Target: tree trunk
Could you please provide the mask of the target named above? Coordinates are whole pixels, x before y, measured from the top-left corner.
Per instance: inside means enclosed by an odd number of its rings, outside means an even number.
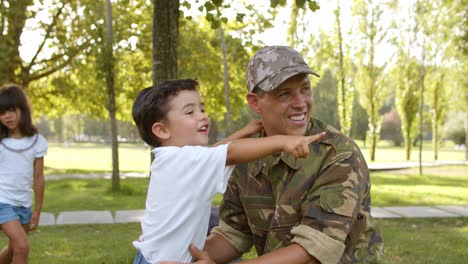
[[[411,135],[411,124],[408,124],[405,129],[404,133],[406,134],[406,139],[405,146],[406,160],[409,161],[411,157],[412,140]]]
[[[104,63],[105,67],[106,84],[108,93],[108,107],[110,123],[111,134],[112,156],[112,191],[120,191],[119,161],[118,154],[118,146],[117,133],[118,135],[117,127],[115,98],[114,65],[112,43],[112,36],[113,32],[112,23],[112,8],[110,0],[106,0],[106,38],[105,59]]]
[[[19,48],[22,40],[20,40],[27,17],[27,7],[32,4],[33,0],[28,0],[26,1],[8,1],[9,6],[6,10],[5,15],[2,19],[6,28],[1,27],[0,38],[0,84],[9,83],[17,83],[23,85],[20,77],[16,76],[21,73],[21,62],[19,54]]]
[[[336,13],[335,13],[337,25],[339,50],[339,76],[340,80],[338,86],[338,93],[339,97],[338,104],[339,118],[341,130],[345,135],[349,136],[351,129],[352,104],[353,100],[347,99],[348,96],[352,96],[347,88],[346,79],[347,74],[344,63],[343,40],[341,25],[341,21],[340,17],[341,11],[340,1],[338,0],[337,5]],[[349,103],[351,100],[351,104]]]
[[[224,72],[224,86],[225,94],[226,116],[226,136],[230,135],[231,131],[232,133],[231,117],[230,100],[229,101],[230,96],[229,75],[229,70],[227,62],[227,56],[226,45],[224,36],[224,32],[221,26],[218,28],[220,36],[220,41],[222,53],[222,60]]]
[[[468,111],[465,115],[465,160],[468,160]]]
[[[425,39],[423,39],[422,50],[422,57],[420,71],[420,80],[421,90],[420,97],[421,95],[420,108],[420,122],[419,127],[420,125],[419,132],[420,136],[419,157],[419,172],[420,176],[423,174],[422,159],[423,137],[424,139],[423,128],[423,120],[424,100],[424,88],[425,70]]]
[[[152,72],[153,86],[164,80],[174,79],[177,78],[177,55],[178,37],[179,15],[179,0],[154,0],[153,31],[153,51]]]

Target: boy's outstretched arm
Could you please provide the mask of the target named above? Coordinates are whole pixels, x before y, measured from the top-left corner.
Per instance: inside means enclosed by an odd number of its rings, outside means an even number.
[[[297,158],[304,158],[308,156],[309,152],[309,144],[323,137],[327,133],[323,132],[322,133],[310,136],[278,135],[260,138],[246,138],[232,141],[228,147],[226,165],[232,165],[256,160],[278,152],[287,152],[292,154]]]
[[[234,140],[250,137],[256,133],[260,132],[263,128],[263,122],[260,120],[254,120],[249,122],[246,126],[235,132],[228,137],[214,144],[213,146],[217,146],[223,144],[225,144]]]

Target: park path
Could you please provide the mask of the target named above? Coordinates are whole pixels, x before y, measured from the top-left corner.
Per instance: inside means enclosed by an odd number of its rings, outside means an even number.
[[[102,224],[125,223],[135,223],[140,222],[144,214],[144,210],[120,210],[113,212],[107,210],[93,211],[90,210],[86,211],[66,211],[55,214],[45,212],[41,213],[40,226],[79,224]],[[371,213],[374,218],[411,218],[468,217],[468,205],[439,205],[437,206],[421,206],[395,207],[373,207]],[[419,167],[419,162],[401,162],[397,163],[370,163],[368,168],[372,171],[385,171],[396,170],[407,171]],[[111,173],[98,173],[96,174],[80,174],[58,175],[47,175],[45,180],[54,180],[68,178],[88,179],[99,178],[111,178]],[[452,165],[468,165],[468,161],[437,161],[435,162],[423,162],[423,167],[434,167]],[[121,178],[140,177],[148,177],[148,173],[121,173]],[[212,210],[212,214],[217,214],[219,208],[215,207]]]

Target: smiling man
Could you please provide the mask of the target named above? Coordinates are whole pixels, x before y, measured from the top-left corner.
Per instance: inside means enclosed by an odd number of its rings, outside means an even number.
[[[251,60],[247,69],[247,100],[252,110],[261,117],[264,127],[264,136],[283,135],[312,135],[326,131],[326,136],[309,145],[310,153],[306,159],[297,159],[285,153],[270,156],[261,160],[238,166],[227,187],[220,210],[221,219],[219,225],[213,229],[206,242],[203,252],[191,247],[192,255],[201,263],[226,263],[240,256],[254,245],[259,257],[252,261],[256,263],[381,263],[383,255],[383,239],[370,213],[371,202],[369,173],[367,165],[357,145],[349,138],[323,122],[311,117],[312,101],[309,75],[319,76],[312,71],[298,52],[289,47],[281,46],[270,46],[258,51]]]

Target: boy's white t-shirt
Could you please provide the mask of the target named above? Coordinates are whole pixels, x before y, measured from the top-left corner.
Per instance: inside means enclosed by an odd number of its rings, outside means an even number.
[[[188,249],[191,242],[202,250],[206,239],[212,200],[215,194],[224,192],[229,178],[235,166],[226,166],[227,150],[228,144],[215,147],[190,146],[180,147],[160,147],[153,150],[155,158],[151,166],[151,176],[148,191],[144,216],[141,223],[142,229],[142,235],[139,240],[133,242],[134,247],[138,249],[148,262],[153,263],[160,261],[178,261],[184,263],[192,263],[192,257]]]
[[[4,138],[0,143],[0,202],[17,206],[32,207],[32,189],[34,166],[34,160],[46,155],[48,146],[44,136],[37,134],[31,137],[24,137],[20,139],[10,138]]]

